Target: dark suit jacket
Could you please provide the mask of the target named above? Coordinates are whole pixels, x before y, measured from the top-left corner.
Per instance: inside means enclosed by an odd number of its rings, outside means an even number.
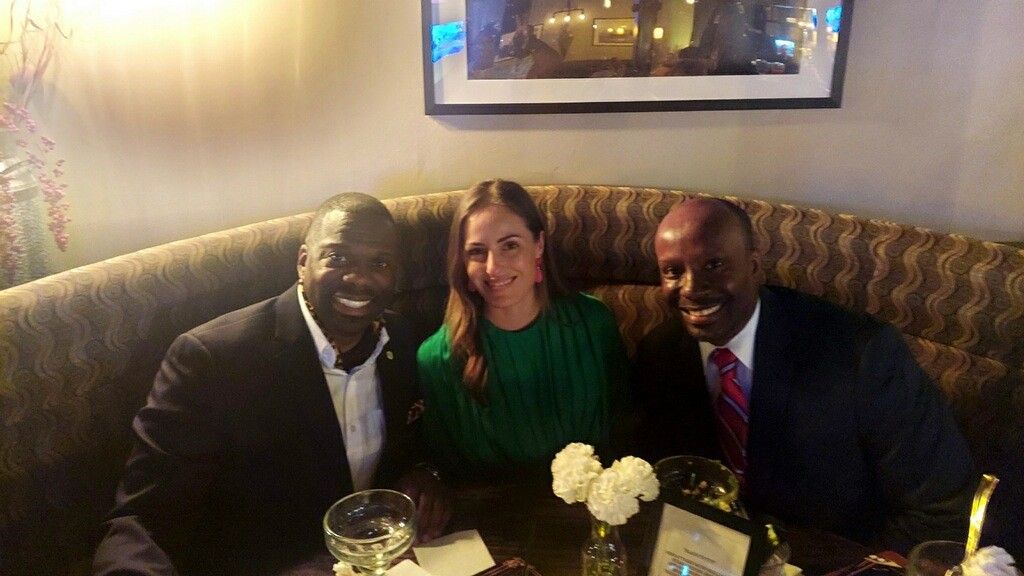
[[[343,439],[313,341],[301,313],[294,285],[281,295],[225,315],[178,337],[167,353],[146,404],[134,419],[135,447],[129,459],[93,565],[95,574],[202,574],[266,574],[324,548],[321,524],[323,514],[332,503],[353,490]],[[387,486],[422,456],[419,421],[409,422],[410,409],[419,398],[415,362],[416,342],[406,322],[387,312],[384,323],[391,339],[377,359],[386,425],[386,437],[376,482]]]
[[[915,362],[897,331],[888,325],[785,288],[768,287],[761,290],[761,314],[756,336],[748,444],[747,503],[753,510],[797,524],[826,529],[863,542],[879,543],[904,551],[918,541],[935,538],[964,539],[971,496],[976,481],[968,449],[940,393]],[[636,392],[644,415],[640,436],[646,456],[653,461],[668,455],[690,453],[720,458],[711,405],[698,347],[677,317],[651,332],[638,346]]]

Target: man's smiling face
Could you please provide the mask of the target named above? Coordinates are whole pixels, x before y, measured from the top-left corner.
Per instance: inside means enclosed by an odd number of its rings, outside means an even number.
[[[662,293],[671,307],[679,311],[684,326],[694,338],[720,346],[724,345],[744,327],[755,309],[760,287],[760,263],[736,216],[718,202],[704,199],[687,200],[675,208],[661,221],[655,240],[655,250],[658,261]]]
[[[393,224],[376,217],[354,216],[347,211],[338,210],[326,215],[318,231],[313,231],[307,237],[307,243],[300,248],[297,268],[306,298],[313,307],[318,320],[326,334],[333,336],[359,335],[381,314],[393,297],[397,281],[397,234]]]

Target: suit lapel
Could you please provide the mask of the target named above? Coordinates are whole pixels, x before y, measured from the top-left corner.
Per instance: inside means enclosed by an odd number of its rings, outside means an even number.
[[[795,328],[780,306],[777,296],[766,287],[760,291],[761,313],[755,337],[754,372],[751,395],[750,422],[747,451],[749,486],[771,486],[772,464],[776,459],[773,440],[779,436],[773,433],[786,418],[790,391],[793,383],[793,351],[790,347]]]
[[[277,372],[277,381],[293,387],[292,409],[300,437],[296,444],[307,466],[314,471],[314,481],[319,484],[322,496],[329,505],[336,498],[352,492],[352,481],[342,435],[326,381],[308,329],[299,307],[297,291],[293,285],[276,302],[276,327],[275,340],[278,345],[277,353],[272,364]]]

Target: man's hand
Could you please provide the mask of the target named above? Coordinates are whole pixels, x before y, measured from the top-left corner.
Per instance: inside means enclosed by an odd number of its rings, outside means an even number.
[[[452,515],[451,491],[444,485],[433,471],[423,467],[417,467],[412,469],[399,480],[398,486],[400,490],[411,498],[417,507],[417,544],[427,542],[442,535]]]

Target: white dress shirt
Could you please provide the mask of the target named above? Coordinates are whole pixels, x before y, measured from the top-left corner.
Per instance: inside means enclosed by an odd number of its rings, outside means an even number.
[[[313,318],[306,304],[301,285],[298,287],[301,312],[313,339],[336,413],[343,439],[354,488],[357,492],[371,487],[380,459],[385,437],[385,424],[380,391],[380,381],[376,369],[376,361],[389,337],[385,328],[381,328],[378,342],[373,352],[366,361],[349,372],[335,367],[336,351]]]
[[[753,312],[745,327],[723,346],[716,346],[708,342],[702,341],[698,342],[710,397],[713,405],[720,392],[718,367],[709,359],[711,352],[717,348],[727,348],[738,358],[737,373],[738,383],[749,403],[751,397],[752,381],[754,366],[754,353],[756,330],[759,322],[760,308],[759,298]]]

